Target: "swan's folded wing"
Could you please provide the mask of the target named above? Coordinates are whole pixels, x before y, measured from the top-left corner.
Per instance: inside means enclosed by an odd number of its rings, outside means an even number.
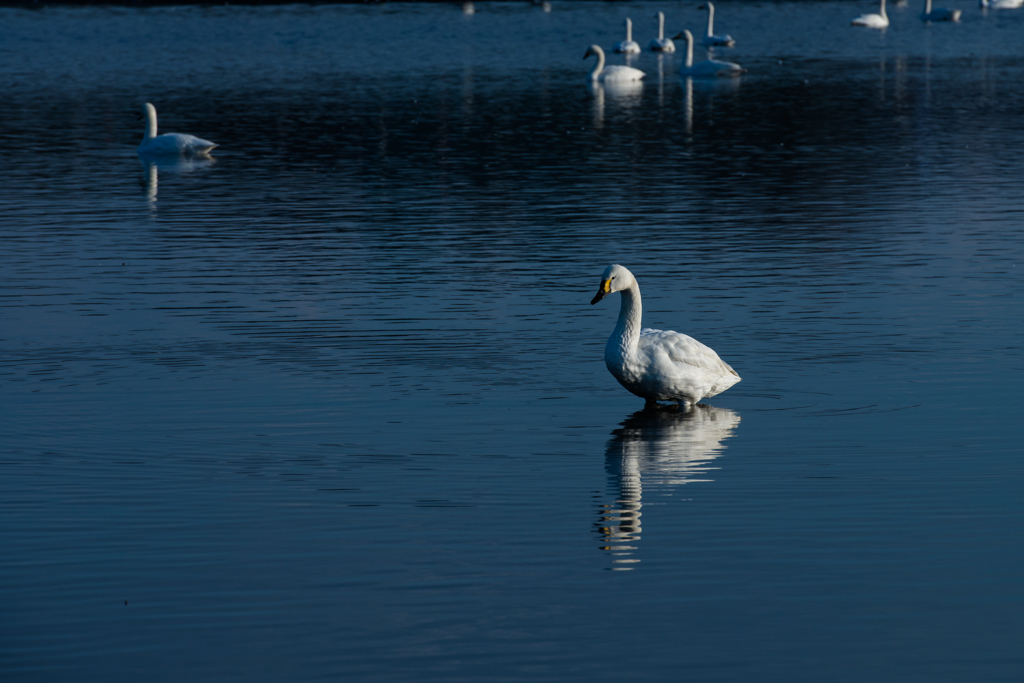
[[[681,333],[666,330],[642,329],[639,344],[642,349],[651,350],[651,347],[656,347],[667,355],[670,360],[677,363],[682,363],[714,373],[729,374],[739,378],[738,373],[726,363],[720,359],[715,351],[693,338]]]

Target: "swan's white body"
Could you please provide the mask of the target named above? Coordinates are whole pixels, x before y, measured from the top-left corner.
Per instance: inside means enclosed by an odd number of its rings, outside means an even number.
[[[984,8],[997,9],[1016,9],[1024,6],[1024,0],[980,0],[979,5]]]
[[[649,49],[653,51],[662,52],[675,52],[675,46],[673,41],[664,37],[664,16],[663,12],[658,12],[656,16],[658,20],[658,37],[651,40],[649,44]]]
[[[137,149],[139,154],[150,155],[204,155],[219,145],[189,134],[171,133],[157,135],[157,116],[155,108],[152,104],[147,102],[143,106],[143,114],[146,120],[146,128],[144,137]]]
[[[632,67],[620,65],[605,66],[605,55],[602,48],[596,45],[591,45],[585,54],[584,59],[592,55],[597,55],[597,63],[588,76],[589,81],[610,84],[638,81],[644,77],[644,72]]]
[[[689,31],[684,29],[675,39],[685,38],[687,45],[685,62],[680,68],[680,75],[686,77],[733,77],[741,75],[747,70],[735,63],[717,60],[708,60],[695,64],[693,62],[693,36]]]
[[[952,10],[944,8],[932,9],[932,0],[925,0],[925,9],[921,16],[922,21],[944,21],[959,22],[963,10],[957,9]]]
[[[630,18],[626,18],[625,22],[627,29],[627,33],[626,40],[617,43],[613,46],[613,50],[618,53],[631,54],[639,54],[641,51],[639,44],[632,39],[632,23]]]
[[[880,9],[880,13],[876,14],[864,14],[852,20],[850,25],[857,26],[862,26],[875,29],[883,29],[889,27],[889,20],[886,13],[886,0],[881,0]]]
[[[708,18],[706,34],[703,40],[703,45],[711,47],[717,46],[730,47],[735,46],[735,41],[731,36],[727,35],[716,36],[713,32],[714,18],[715,9],[713,3],[707,2],[697,9],[708,9]]]
[[[642,308],[639,287],[632,273],[622,265],[611,265],[604,271],[598,293],[590,303],[595,304],[610,293],[621,292],[620,312],[616,326],[606,345],[605,362],[612,375],[630,392],[645,399],[648,404],[658,401],[676,401],[682,406],[692,405],[704,398],[717,395],[741,380],[739,375],[710,348],[687,335],[676,332],[641,328]]]

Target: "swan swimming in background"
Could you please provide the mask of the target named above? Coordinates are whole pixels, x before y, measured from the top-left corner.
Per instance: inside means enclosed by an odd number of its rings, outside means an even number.
[[[932,9],[932,0],[925,0],[925,9],[921,16],[922,21],[944,21],[959,22],[963,10],[957,9],[952,10],[944,8]]]
[[[713,3],[707,2],[698,7],[698,9],[708,9],[708,20],[707,24],[706,35],[703,40],[703,45],[708,46],[716,46],[731,47],[735,45],[734,39],[728,35],[717,36],[713,34],[714,15],[715,9]]]
[[[205,155],[218,145],[209,141],[188,134],[172,133],[157,135],[157,116],[155,108],[152,104],[147,102],[143,106],[142,113],[146,120],[146,128],[143,140],[137,148],[138,154],[153,155],[166,155],[170,154],[183,155]]]
[[[980,0],[979,5],[980,7],[994,9],[1016,9],[1024,6],[1024,0]]]
[[[639,287],[632,273],[622,265],[611,265],[603,273],[598,293],[592,300],[592,306],[611,293],[621,292],[621,303],[618,321],[605,347],[605,362],[612,375],[630,392],[645,399],[647,407],[653,407],[657,401],[675,401],[682,407],[688,407],[704,398],[715,396],[740,381],[739,375],[710,348],[687,335],[676,332],[641,328],[642,308]]]
[[[644,77],[644,72],[632,67],[621,65],[613,65],[605,67],[605,55],[603,49],[597,45],[591,45],[587,50],[583,58],[585,59],[593,55],[597,55],[597,64],[588,77],[590,81],[611,84],[638,81]]]
[[[851,21],[851,25],[860,26],[877,29],[883,29],[889,26],[889,20],[886,13],[886,0],[881,0],[880,9],[880,13],[876,14],[870,13],[859,16]]]
[[[613,50],[618,53],[631,54],[639,54],[641,51],[639,44],[632,39],[632,23],[630,18],[626,18],[625,23],[627,30],[626,40],[617,43],[613,46]]]
[[[649,46],[650,50],[658,52],[675,52],[675,46],[672,40],[664,38],[664,13],[659,11],[656,16],[658,20],[658,37],[650,41]]]
[[[680,75],[686,77],[703,77],[738,76],[747,70],[735,63],[717,60],[707,60],[693,65],[693,36],[689,31],[684,29],[675,39],[685,38],[687,42],[687,50],[685,63],[680,68]]]

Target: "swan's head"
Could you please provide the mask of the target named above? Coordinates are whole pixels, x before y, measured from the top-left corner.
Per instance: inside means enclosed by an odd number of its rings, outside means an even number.
[[[600,46],[596,45],[591,45],[587,50],[582,59],[586,59],[591,56],[596,55],[600,57],[604,56],[603,50]]]
[[[140,112],[142,117],[148,120],[156,117],[156,109],[151,103],[147,102],[142,105]]]
[[[628,289],[636,283],[635,278],[629,270],[621,265],[616,264],[608,267],[604,272],[601,278],[598,292],[592,300],[591,305],[595,304],[610,294]]]
[[[693,42],[693,37],[689,30],[685,29],[680,32],[680,33],[673,37],[673,40],[677,40],[684,39],[689,42]]]

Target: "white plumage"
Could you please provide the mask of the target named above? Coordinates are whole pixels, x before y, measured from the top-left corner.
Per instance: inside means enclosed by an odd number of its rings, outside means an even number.
[[[708,9],[708,19],[705,37],[703,39],[703,45],[710,47],[720,46],[723,47],[731,47],[735,45],[735,40],[727,34],[719,36],[714,35],[713,30],[715,9],[713,3],[707,2],[701,5],[698,9]]]
[[[649,49],[653,51],[670,53],[675,52],[675,46],[672,40],[664,37],[664,13],[659,11],[656,16],[658,20],[658,36],[650,41],[649,45]]]
[[[626,39],[617,43],[613,46],[613,50],[618,53],[631,54],[639,54],[641,49],[638,43],[632,39],[632,23],[630,18],[626,18],[625,22],[627,30]]]
[[[684,29],[675,39],[684,38],[687,42],[686,60],[680,68],[680,75],[684,77],[732,77],[742,75],[746,70],[736,63],[718,60],[706,60],[696,64],[693,63],[693,36],[689,31]]]
[[[597,45],[591,45],[584,55],[584,59],[593,55],[597,55],[597,63],[589,75],[589,81],[611,84],[638,81],[644,77],[644,72],[632,67],[621,65],[614,65],[605,67],[605,55],[603,49]]]
[[[169,133],[161,135],[157,135],[157,114],[154,106],[148,102],[143,105],[142,113],[146,120],[146,128],[144,137],[137,149],[139,154],[148,155],[204,155],[219,145],[189,134]]]
[[[876,14],[871,13],[862,15],[857,17],[851,21],[851,25],[860,26],[877,29],[883,29],[889,27],[889,20],[886,13],[886,0],[881,0],[880,7],[880,13]]]
[[[979,5],[984,8],[997,9],[1016,9],[1024,6],[1024,0],[979,0]]]
[[[693,338],[677,332],[641,328],[642,308],[639,287],[632,273],[620,264],[607,267],[602,277],[599,291],[591,303],[595,304],[610,293],[621,292],[620,312],[616,326],[606,345],[605,362],[612,375],[630,392],[645,399],[648,404],[661,400],[678,402],[682,406],[692,405],[704,398],[717,395],[741,380],[739,375],[711,349]]]

